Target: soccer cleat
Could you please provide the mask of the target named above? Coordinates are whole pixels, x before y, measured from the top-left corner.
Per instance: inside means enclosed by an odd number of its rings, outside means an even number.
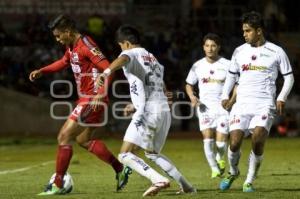
[[[222,191],[228,190],[231,186],[234,180],[238,178],[239,174],[239,171],[237,175],[231,175],[229,172],[229,175],[221,180],[220,184],[219,186]]]
[[[190,189],[186,189],[180,188],[180,190],[176,192],[176,195],[187,194],[196,194],[197,193],[197,189],[193,187],[188,188]]]
[[[221,177],[221,175],[220,171],[212,171],[211,178],[213,179],[219,177]]]
[[[243,192],[254,192],[255,191],[252,184],[250,183],[244,183],[243,186]]]
[[[130,167],[124,166],[122,171],[116,174],[117,186],[116,191],[119,191],[125,187],[128,182],[129,176],[132,172],[132,169]]]
[[[224,160],[221,160],[217,161],[217,164],[220,170],[220,176],[222,176],[223,175],[225,171],[226,163]]]
[[[62,188],[56,187],[58,186],[54,183],[48,185],[47,186],[44,192],[42,192],[36,195],[42,196],[53,195],[60,194],[64,194],[65,192],[64,188]]]
[[[170,187],[170,182],[168,181],[166,182],[159,182],[155,183],[149,188],[144,192],[143,197],[150,196],[155,196],[160,190]]]

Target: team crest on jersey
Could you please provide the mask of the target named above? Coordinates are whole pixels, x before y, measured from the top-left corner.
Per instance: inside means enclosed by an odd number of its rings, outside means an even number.
[[[256,58],[256,55],[252,55],[251,58],[252,60],[256,60],[257,56]]]
[[[210,74],[213,75],[214,73],[214,71],[212,70],[210,70]]]
[[[225,126],[225,122],[224,124],[223,122],[219,125],[224,128]]]

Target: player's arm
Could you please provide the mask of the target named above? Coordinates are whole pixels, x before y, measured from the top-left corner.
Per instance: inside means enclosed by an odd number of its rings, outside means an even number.
[[[235,85],[233,89],[232,94],[227,104],[226,103],[226,108],[224,109],[229,110],[230,110],[235,102],[236,102],[236,98],[237,94],[236,95],[237,85]]]
[[[193,85],[187,83],[185,87],[186,92],[188,96],[190,99],[192,107],[194,107],[198,105],[200,104],[198,103],[200,103],[198,98],[195,96],[194,91]]]
[[[284,108],[286,99],[290,92],[294,83],[294,77],[292,73],[283,76],[284,79],[284,83],[281,91],[277,98],[276,107],[277,105],[277,110],[280,115],[284,114],[283,113]]]
[[[236,78],[237,74],[233,73],[234,72],[229,71],[226,76],[226,79],[223,87],[221,99],[222,99],[222,104],[223,108],[227,110],[227,109],[229,105],[229,96],[235,84],[236,80]]]
[[[278,51],[278,55],[279,69],[280,73],[282,74],[284,79],[284,83],[282,89],[277,98],[276,106],[278,114],[282,115],[283,113],[284,108],[286,99],[290,92],[294,83],[294,78],[292,68],[289,61],[288,57],[282,48]]]
[[[67,51],[64,56],[60,59],[56,61],[51,64],[37,70],[32,71],[29,76],[30,81],[32,81],[32,82],[36,79],[40,78],[41,77],[45,74],[57,72],[69,66],[69,57],[67,53]]]

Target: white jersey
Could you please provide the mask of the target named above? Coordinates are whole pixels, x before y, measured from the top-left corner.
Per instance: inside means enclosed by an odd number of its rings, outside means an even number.
[[[221,57],[217,61],[213,63],[209,63],[205,58],[203,58],[194,63],[187,77],[186,82],[191,85],[195,85],[198,81],[199,97],[200,101],[206,105],[213,104],[221,104],[221,96],[223,87],[229,67],[230,61],[226,59]]]
[[[153,55],[143,48],[139,47],[134,49],[124,50],[120,55],[120,56],[124,55],[128,56],[130,60],[123,68],[124,74],[128,80],[130,87],[130,94],[132,102],[136,110],[137,116],[147,112],[155,113],[163,111],[169,111],[169,107],[168,105],[167,98],[164,93],[164,84],[163,80],[164,68],[157,60]]]
[[[274,101],[275,103],[276,87],[275,82],[278,75],[278,69],[282,75],[287,75],[292,73],[292,69],[288,58],[286,54],[282,48],[272,43],[267,41],[265,44],[259,47],[253,47],[249,44],[244,44],[237,48],[236,49],[233,54],[229,71],[229,73],[234,74],[239,74],[239,85],[237,88],[237,103],[257,103],[275,106]]]

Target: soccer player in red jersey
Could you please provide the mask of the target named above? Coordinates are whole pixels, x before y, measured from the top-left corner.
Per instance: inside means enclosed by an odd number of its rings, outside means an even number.
[[[130,168],[123,166],[107,148],[105,144],[101,140],[92,138],[93,132],[103,117],[104,107],[108,102],[108,97],[106,96],[104,86],[98,88],[95,82],[99,73],[108,68],[109,62],[90,37],[81,34],[75,26],[75,22],[63,15],[59,15],[48,25],[54,36],[59,43],[66,46],[66,50],[64,56],[60,59],[49,65],[31,72],[28,78],[32,81],[41,77],[46,74],[57,72],[71,66],[76,82],[79,99],[76,107],[71,114],[60,130],[58,136],[58,148],[56,162],[56,174],[54,182],[48,186],[44,192],[39,195],[47,195],[60,194],[64,193],[63,186],[63,177],[67,170],[73,153],[72,146],[72,141],[76,140],[79,145],[95,155],[100,159],[112,166],[116,173],[117,186],[117,190],[122,189],[127,183],[130,172]],[[97,102],[96,109],[91,106],[92,102]]]

